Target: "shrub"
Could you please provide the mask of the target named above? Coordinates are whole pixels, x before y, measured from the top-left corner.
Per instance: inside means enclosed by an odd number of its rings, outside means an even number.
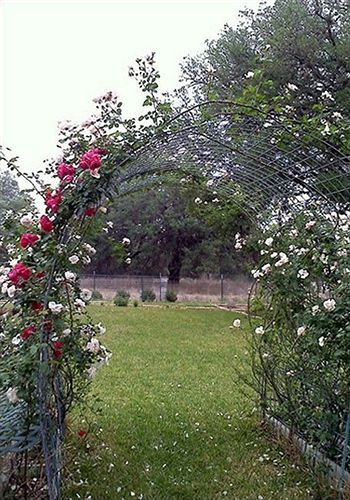
[[[177,294],[172,290],[167,290],[166,293],[166,300],[169,302],[176,302],[177,298]]]
[[[129,293],[123,290],[118,290],[114,299],[114,304],[117,306],[127,306],[129,301],[130,295]]]
[[[103,300],[103,296],[100,291],[94,290],[92,293],[91,299],[92,301],[97,300]]]
[[[150,289],[144,289],[141,294],[141,298],[142,302],[151,302],[155,301],[156,297],[155,293]]]
[[[133,302],[133,306],[136,307],[138,307],[139,303],[138,304],[138,300],[135,299]]]

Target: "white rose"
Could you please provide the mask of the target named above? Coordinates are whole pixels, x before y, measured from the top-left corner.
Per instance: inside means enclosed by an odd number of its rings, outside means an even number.
[[[309,275],[308,271],[304,269],[302,269],[298,271],[297,276],[301,278],[302,279],[304,279],[308,277]]]
[[[273,252],[271,255],[271,257],[272,259],[277,257],[278,253],[277,255],[277,252]]]
[[[96,249],[89,244],[87,243],[85,243],[84,246],[87,251],[90,255],[95,255],[96,253]]]
[[[329,299],[323,302],[323,304],[324,308],[328,311],[333,311],[335,309],[336,305],[336,301],[333,299]]]
[[[102,207],[99,208],[99,211],[104,214],[108,213],[107,212],[107,208],[102,206]]]
[[[7,293],[10,298],[13,298],[15,294],[16,290],[16,289],[15,285],[11,285],[11,286],[7,288]]]
[[[340,257],[344,257],[347,256],[347,251],[346,249],[342,249],[337,251],[337,255]]]
[[[252,276],[256,279],[260,277],[262,275],[260,271],[261,270],[255,270],[255,269],[251,271]]]
[[[108,227],[112,229],[113,227],[113,222],[112,221],[108,221],[107,224]]]
[[[306,327],[304,326],[302,326],[298,328],[297,331],[297,336],[299,337],[304,335],[306,330]]]
[[[268,263],[263,266],[262,267],[262,272],[265,274],[270,273],[272,269],[271,266],[272,265]]]
[[[246,76],[244,77],[249,79],[254,77],[254,71],[250,71],[245,75]]]
[[[30,227],[33,223],[33,215],[30,213],[23,215],[20,220],[21,225],[25,226],[26,227]]]
[[[92,292],[88,289],[82,289],[81,292],[81,298],[86,302],[90,300],[92,296]]]
[[[18,345],[20,344],[22,340],[20,336],[21,335],[17,335],[11,339],[13,340],[11,341],[13,345]]]
[[[106,331],[106,328],[100,323],[99,322],[96,326],[99,331],[100,336],[101,335],[104,335]]]
[[[255,333],[258,335],[263,335],[265,332],[264,328],[262,327],[264,326],[260,326],[255,329]]]
[[[233,322],[233,326],[237,328],[240,328],[241,324],[241,323],[240,319],[235,319]]]
[[[129,265],[130,263],[131,265],[131,258],[126,258],[125,263]]]
[[[13,404],[18,402],[19,400],[18,395],[17,397],[17,392],[15,388],[10,387],[6,392],[6,395],[9,401]]]
[[[62,331],[62,336],[69,336],[71,333],[71,329],[68,328]]]
[[[279,255],[280,258],[275,264],[276,267],[280,267],[289,262],[289,260],[287,256],[284,252],[280,252]]]
[[[315,226],[316,222],[317,221],[313,220],[305,224],[305,228],[309,230],[310,229]]]
[[[271,247],[274,240],[272,237],[270,237],[265,240],[265,244],[270,247]]]
[[[86,345],[85,350],[86,350],[95,354],[96,354],[99,352],[100,348],[100,343],[98,339],[94,338],[92,338]]]
[[[84,308],[86,305],[84,301],[78,298],[74,301],[74,303],[76,306],[76,307],[80,308]]]
[[[298,87],[295,85],[291,83],[289,83],[288,82],[287,87],[290,91],[294,91],[298,90]]]
[[[50,309],[53,314],[57,314],[61,313],[64,309],[64,307],[62,304],[54,302],[55,301],[50,301],[48,304],[49,309]]]
[[[77,264],[79,261],[79,257],[77,255],[74,255],[70,256],[68,260],[73,264]]]
[[[322,254],[321,253],[320,260],[323,264],[327,264],[328,263],[328,259],[329,259],[328,255]]]
[[[319,346],[322,347],[325,345],[325,339],[323,336],[319,338],[318,341]]]
[[[74,273],[70,271],[66,271],[64,274],[65,279],[68,281],[74,281],[76,277],[75,273]]]
[[[312,307],[312,315],[316,315],[319,311],[320,309],[319,305],[316,305]]]

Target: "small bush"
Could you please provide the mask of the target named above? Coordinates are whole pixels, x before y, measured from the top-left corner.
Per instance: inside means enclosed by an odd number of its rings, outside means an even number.
[[[92,301],[97,300],[103,300],[103,296],[100,291],[94,290],[92,293],[91,299]]]
[[[176,302],[177,298],[177,294],[172,290],[167,290],[166,293],[166,300],[169,302]]]
[[[118,290],[114,299],[114,304],[117,306],[127,306],[129,301],[130,295],[129,293],[123,290]]]
[[[154,294],[153,290],[148,289],[144,289],[141,294],[141,298],[142,302],[151,302],[155,301],[156,297],[155,292]]]
[[[138,300],[135,299],[133,302],[133,306],[136,307],[138,307],[139,303],[138,304]]]

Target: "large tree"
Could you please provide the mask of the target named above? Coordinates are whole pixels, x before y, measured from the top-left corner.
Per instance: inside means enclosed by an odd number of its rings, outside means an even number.
[[[232,251],[235,244],[237,232],[247,233],[249,226],[249,222],[239,209],[233,206],[228,211],[224,200],[205,188],[203,180],[195,182],[189,178],[181,178],[186,182],[181,183],[178,174],[174,174],[172,179],[168,177],[151,190],[136,192],[127,196],[121,196],[115,200],[110,208],[109,218],[114,227],[105,228],[108,234],[98,231],[99,236],[95,237],[95,244],[101,257],[93,262],[89,268],[101,273],[122,272],[153,274],[164,273],[168,275],[170,282],[178,282],[181,275],[196,277],[202,273],[232,273],[244,268],[244,263]],[[120,243],[125,236],[132,241],[127,250],[130,250],[131,264],[125,264],[125,253],[120,251]]]
[[[349,3],[344,0],[278,0],[271,6],[262,5],[257,13],[247,10],[241,13],[241,21],[237,27],[225,26],[218,38],[208,42],[205,51],[198,56],[187,58],[183,66],[183,77],[193,90],[192,94],[197,101],[206,98],[236,98],[241,95],[243,90],[251,84],[251,77],[263,74],[264,82],[269,81],[270,85],[265,87],[267,100],[277,96],[291,96],[293,106],[297,114],[304,115],[320,103],[331,104],[334,112],[337,108],[345,115],[350,116],[350,10]]]

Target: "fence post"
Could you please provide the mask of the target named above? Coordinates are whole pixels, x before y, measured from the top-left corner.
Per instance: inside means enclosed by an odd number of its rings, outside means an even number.
[[[224,296],[224,275],[222,274],[220,275],[221,283],[221,302],[223,302]]]
[[[95,293],[96,289],[96,272],[94,269],[93,274],[93,290]]]
[[[141,276],[141,294],[143,294],[144,288],[144,283],[143,276]]]
[[[163,274],[159,273],[159,300],[162,301],[162,275]]]

